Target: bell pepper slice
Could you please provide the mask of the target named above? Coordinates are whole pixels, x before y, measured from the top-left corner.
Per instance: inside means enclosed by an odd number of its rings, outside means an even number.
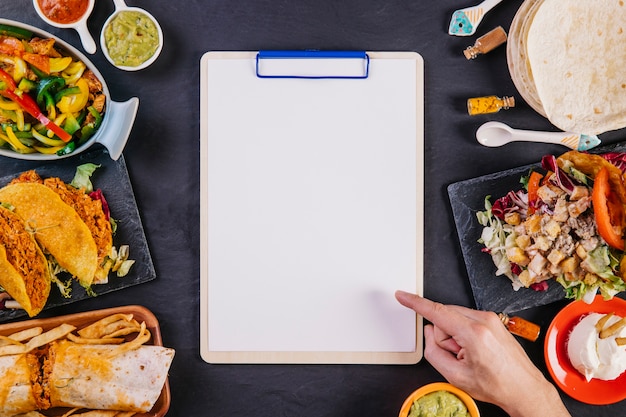
[[[32,38],[33,33],[25,29],[3,24],[0,24],[0,35],[18,38],[19,39],[23,39],[27,40]]]
[[[76,83],[76,87],[80,88],[78,94],[69,94],[62,97],[56,104],[61,112],[66,113],[75,113],[81,111],[85,107],[88,102],[89,98],[89,89],[87,81],[83,78],[80,78]]]
[[[623,251],[625,247],[625,243],[623,235],[623,228],[624,212],[618,197],[611,190],[609,179],[609,170],[604,166],[597,174],[595,178],[592,193],[592,202],[594,211],[594,215],[598,232],[608,245],[612,247]]]
[[[45,95],[47,94],[52,97],[61,89],[65,86],[65,80],[61,77],[50,76],[43,79],[38,83],[37,90],[36,100],[39,105],[45,104]]]
[[[16,85],[11,76],[4,70],[0,69],[0,80],[6,84],[6,90],[0,90],[0,94],[10,99],[19,104],[22,108],[24,110],[44,125],[62,140],[65,142],[69,142],[71,140],[72,136],[46,117],[41,111],[34,100],[27,94],[18,95],[15,91],[16,89]]]
[[[529,177],[528,186],[528,201],[529,205],[528,210],[528,214],[534,214],[537,208],[538,194],[538,190],[540,186],[541,179],[543,178],[543,175],[536,171],[533,171]]]

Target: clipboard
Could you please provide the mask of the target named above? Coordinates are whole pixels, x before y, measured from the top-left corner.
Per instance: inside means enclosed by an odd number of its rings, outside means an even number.
[[[415,52],[262,51],[258,52],[206,52],[201,59],[200,172],[200,355],[207,363],[394,364],[413,364],[421,361],[423,350],[422,317],[396,302],[395,289],[423,293],[424,151],[423,128],[423,58]]]

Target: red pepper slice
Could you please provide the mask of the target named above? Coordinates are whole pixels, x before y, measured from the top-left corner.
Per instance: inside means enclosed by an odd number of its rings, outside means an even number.
[[[41,111],[36,103],[31,97],[24,93],[21,96],[15,93],[16,85],[12,77],[4,70],[0,69],[0,80],[5,82],[7,86],[5,90],[0,90],[0,94],[14,101],[28,113],[43,124],[63,141],[68,142],[71,140],[72,136],[45,116]]]
[[[592,194],[592,201],[597,228],[600,235],[606,242],[610,246],[623,251],[625,248],[625,242],[623,236],[623,226],[624,212],[619,200],[616,195],[612,192],[609,181],[609,170],[604,166],[597,174],[594,180],[594,184]]]
[[[528,183],[528,204],[529,202],[528,214],[532,214],[535,213],[537,207],[536,206],[538,199],[538,195],[537,193],[540,186],[541,179],[543,178],[543,175],[535,171],[533,171],[530,176]]]

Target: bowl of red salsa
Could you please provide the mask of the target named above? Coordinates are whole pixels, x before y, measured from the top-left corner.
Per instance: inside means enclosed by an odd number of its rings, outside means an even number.
[[[33,0],[33,4],[41,19],[50,25],[61,28],[69,28],[74,29],[78,32],[85,51],[91,54],[95,53],[96,49],[96,44],[87,27],[87,21],[95,5],[95,0]]]

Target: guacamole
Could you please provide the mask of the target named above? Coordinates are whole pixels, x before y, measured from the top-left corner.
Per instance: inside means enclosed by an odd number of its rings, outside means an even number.
[[[454,394],[442,390],[430,393],[425,395],[414,402],[409,412],[408,417],[469,417],[470,415],[464,403]]]
[[[150,17],[143,13],[136,11],[122,11],[106,26],[104,34],[107,51],[112,60],[119,66],[135,67],[140,65],[152,57],[158,48],[159,44],[159,35],[157,27]]]

